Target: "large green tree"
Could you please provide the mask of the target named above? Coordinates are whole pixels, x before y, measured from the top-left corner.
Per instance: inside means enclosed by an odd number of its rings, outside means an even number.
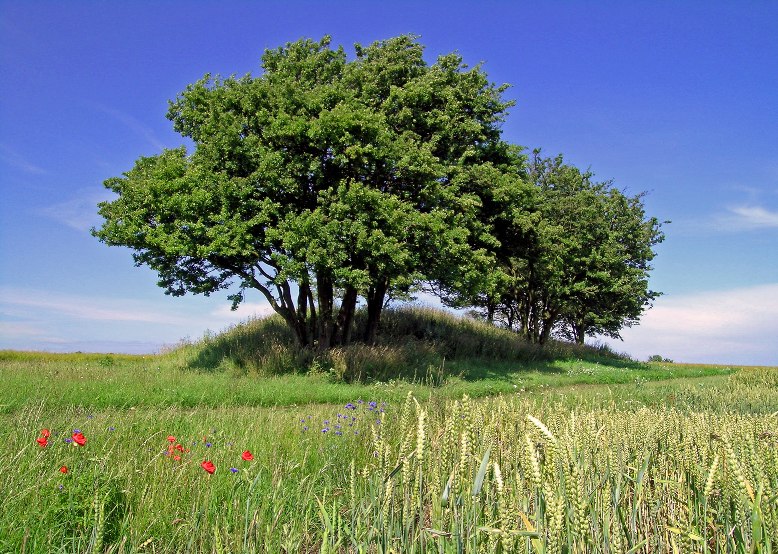
[[[491,84],[480,67],[467,68],[457,54],[441,55],[433,65],[423,59],[423,48],[412,35],[355,47],[355,58],[349,61],[343,48],[331,49],[328,36],[320,41],[302,40],[263,53],[261,76],[223,79],[208,76],[189,86],[171,103],[168,116],[177,131],[195,143],[191,154],[182,147],[139,159],[131,170],[104,183],[118,198],[99,204],[104,224],[93,232],[104,244],[131,247],[135,262],[158,271],[160,285],[170,294],[211,293],[237,284],[232,306],[237,306],[250,288],[259,291],[293,331],[300,345],[324,348],[349,342],[355,308],[361,297],[367,305],[368,321],[364,341],[373,342],[387,294],[421,281],[439,282],[456,289],[482,287],[492,257],[487,248],[489,229],[477,223],[482,194],[469,177],[478,165],[490,165],[505,147],[499,140],[499,126],[510,104],[501,98],[504,88]]]

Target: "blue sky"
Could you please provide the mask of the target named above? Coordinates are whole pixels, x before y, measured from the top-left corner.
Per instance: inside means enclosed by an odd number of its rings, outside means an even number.
[[[194,339],[268,310],[258,293],[234,314],[225,296],[172,298],[164,295],[150,269],[134,267],[128,250],[106,247],[88,234],[89,227],[99,224],[95,203],[108,197],[101,182],[130,168],[136,158],[184,143],[165,118],[168,100],[206,73],[258,74],[261,51],[304,37],[319,38],[327,33],[346,48],[406,33],[420,34],[429,59],[457,49],[468,64],[482,63],[492,81],[513,85],[506,95],[517,102],[503,128],[506,140],[558,154],[633,194],[647,190],[647,214],[671,221],[654,263],[650,287],[665,293],[637,326],[613,346],[640,359],[656,353],[678,361],[778,365],[778,2],[167,2],[0,2],[0,348],[148,352],[187,337]]]

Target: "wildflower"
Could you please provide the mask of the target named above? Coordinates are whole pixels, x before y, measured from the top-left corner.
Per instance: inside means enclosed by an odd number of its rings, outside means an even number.
[[[248,450],[247,450],[242,453],[242,459],[245,461],[252,461],[254,458],[253,454]]]
[[[231,466],[230,471],[233,473],[237,473],[239,471],[238,468],[232,467]]]
[[[324,427],[322,430],[322,433],[326,433],[330,430],[329,429],[328,427]]]
[[[342,432],[340,431],[335,431],[335,435],[340,436],[342,436]]]
[[[115,427],[112,426],[108,428],[108,431],[111,432],[115,431]]]
[[[81,430],[79,429],[74,429],[73,432],[73,434],[77,434],[81,433]]]
[[[208,442],[206,442],[205,445],[205,447],[210,448],[212,445],[212,443]]]
[[[377,408],[377,402],[373,401],[369,402],[369,410],[371,410],[371,411]]]
[[[68,469],[67,466],[64,465],[60,467],[59,471],[64,474],[68,473]]]
[[[36,441],[40,446],[42,448],[47,446],[47,438],[44,436],[36,439]]]
[[[309,427],[308,429],[308,426],[304,426],[302,429],[303,432],[308,431]]]
[[[174,449],[183,452],[184,450],[184,448],[180,443],[175,445]]]
[[[352,403],[350,402],[345,405],[345,409],[356,410],[356,406]]]
[[[84,435],[79,431],[77,430],[73,432],[72,438],[75,443],[80,446],[84,446],[86,443],[86,439]]]
[[[177,442],[176,441],[176,437],[171,435],[167,437],[167,441],[171,443]]]
[[[175,461],[179,461],[181,460],[181,456],[179,455],[174,455],[173,458]]]
[[[213,474],[216,470],[216,468],[212,461],[208,460],[201,463],[201,467],[209,474]]]
[[[69,444],[73,442],[73,439],[69,437],[66,437],[64,440],[65,443]]]
[[[41,436],[47,439],[50,437],[50,433],[49,429],[45,428],[41,430]]]

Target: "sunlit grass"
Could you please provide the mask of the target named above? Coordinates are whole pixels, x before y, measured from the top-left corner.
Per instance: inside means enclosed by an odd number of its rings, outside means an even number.
[[[778,487],[778,370],[756,369],[733,375],[673,381],[533,389],[478,401],[434,396],[417,404],[412,397],[383,404],[381,396],[356,396],[347,404],[274,407],[143,407],[90,409],[29,403],[16,412],[0,416],[0,496],[0,551],[17,552],[353,552],[458,552],[556,552],[728,552],[765,550],[778,533],[775,504]],[[88,438],[84,448],[65,443],[76,428]],[[170,435],[185,451],[177,461],[168,452]],[[44,427],[52,432],[45,449],[34,441]],[[210,459],[218,469],[210,476],[199,465]],[[248,463],[240,456],[247,449],[256,457]]]

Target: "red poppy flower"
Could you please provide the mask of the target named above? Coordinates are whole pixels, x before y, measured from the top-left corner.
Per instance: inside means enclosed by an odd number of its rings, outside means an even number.
[[[73,441],[80,446],[84,446],[86,443],[86,439],[83,433],[79,432],[77,433],[73,433],[72,436]]]
[[[201,466],[207,473],[212,474],[216,471],[216,468],[212,461],[202,461]]]
[[[59,471],[64,474],[68,473],[68,468],[64,465],[60,467]]]
[[[184,448],[180,443],[175,445],[175,449],[182,452],[184,451]]]
[[[250,461],[254,459],[254,457],[250,451],[247,450],[242,453],[242,459],[246,461]]]
[[[41,430],[41,436],[47,439],[50,437],[50,431],[46,428],[45,428]]]
[[[181,460],[181,456],[180,455],[177,455],[173,456],[173,458],[175,461],[179,461]]]
[[[176,437],[175,437],[171,435],[167,437],[167,441],[171,443],[177,442],[176,441]]]
[[[43,437],[37,438],[36,441],[42,448],[47,446],[47,439],[44,435]]]

